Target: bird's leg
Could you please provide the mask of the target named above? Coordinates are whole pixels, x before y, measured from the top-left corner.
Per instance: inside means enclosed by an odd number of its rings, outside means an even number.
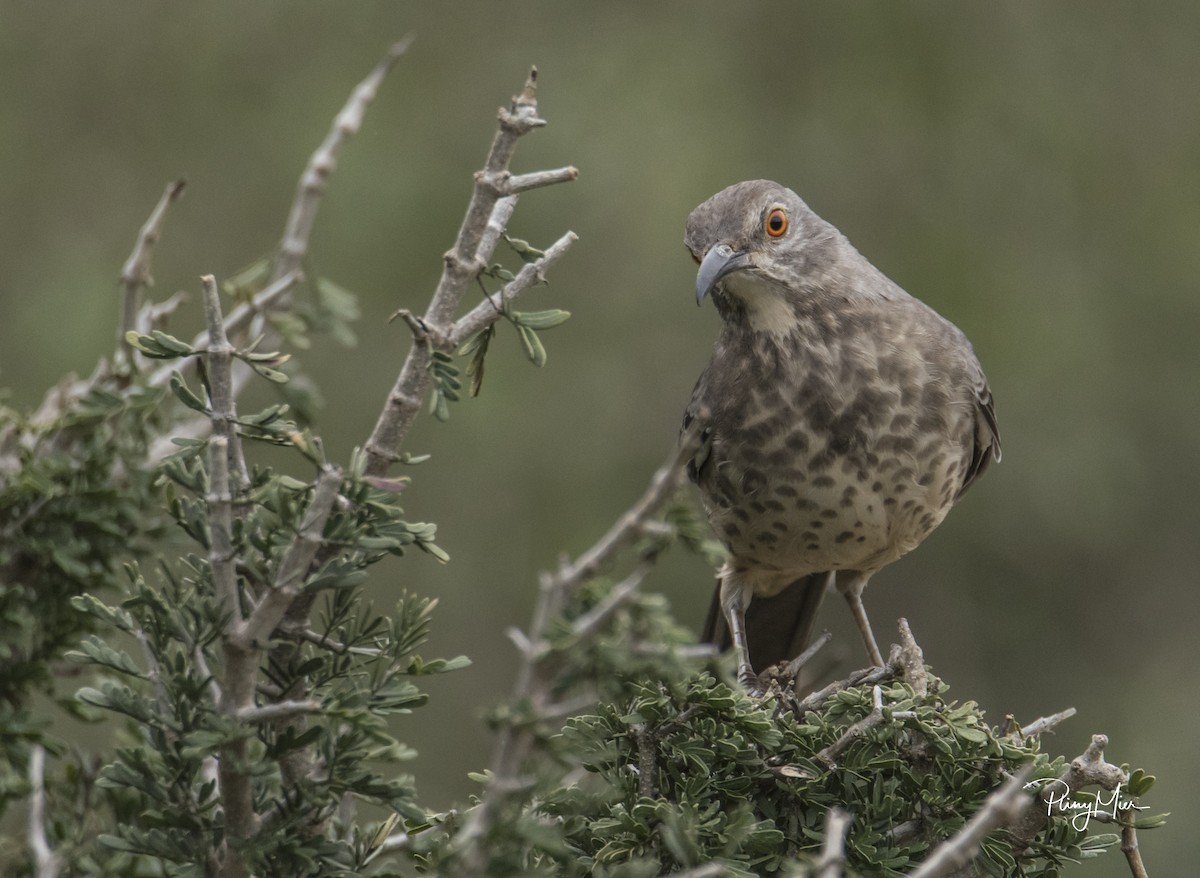
[[[858,571],[841,571],[837,578],[837,587],[847,602],[857,625],[866,650],[873,665],[883,668],[884,664],[862,601],[862,593],[871,574]]]
[[[762,692],[762,685],[750,662],[745,619],[746,593],[747,589],[739,582],[731,570],[726,569],[721,575],[721,605],[728,623],[737,659],[737,674],[739,682],[752,694]]]

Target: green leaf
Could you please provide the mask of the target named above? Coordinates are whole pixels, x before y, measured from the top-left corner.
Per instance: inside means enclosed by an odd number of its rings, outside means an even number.
[[[151,336],[158,345],[164,350],[179,356],[187,356],[192,354],[196,351],[190,345],[177,338],[159,330],[151,330]]]
[[[505,234],[504,239],[512,250],[526,263],[533,263],[545,255],[544,251],[536,248],[531,245],[525,240],[511,237]]]
[[[527,356],[533,364],[539,367],[546,365],[546,352],[535,331],[525,326],[517,324],[517,328]]]
[[[250,363],[251,367],[261,376],[274,383],[283,384],[289,382],[289,376],[283,372],[266,367],[256,363]]]
[[[1167,812],[1138,819],[1133,824],[1136,829],[1151,829],[1158,828],[1164,825],[1171,812]]]
[[[146,356],[155,359],[175,359],[182,355],[163,346],[151,336],[142,335],[131,329],[124,337],[128,344],[140,351]]]
[[[450,556],[442,549],[432,542],[421,541],[417,543],[419,547],[431,555],[441,563],[446,563],[450,560]]]
[[[92,663],[107,667],[121,673],[139,678],[144,677],[141,669],[123,652],[117,651],[95,635],[89,635],[81,642],[79,651],[69,651],[63,656],[66,660],[80,664]]]
[[[536,330],[549,329],[560,325],[570,318],[570,312],[560,309],[549,309],[541,311],[530,312],[510,311],[510,318],[519,325]]]
[[[207,414],[208,410],[206,403],[189,388],[179,372],[173,372],[170,379],[170,388],[176,397],[187,407],[196,411]]]

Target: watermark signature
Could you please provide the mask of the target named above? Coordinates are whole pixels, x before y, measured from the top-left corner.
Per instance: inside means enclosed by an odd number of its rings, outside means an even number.
[[[1119,812],[1130,810],[1147,810],[1148,806],[1137,805],[1133,799],[1122,795],[1122,783],[1107,793],[1100,791],[1096,792],[1093,797],[1083,801],[1078,801],[1071,798],[1071,789],[1065,781],[1055,778],[1033,780],[1023,786],[1027,791],[1040,787],[1042,791],[1042,799],[1046,804],[1046,812],[1048,816],[1056,812],[1063,814],[1070,814],[1072,827],[1081,832],[1086,830],[1093,816],[1103,815],[1117,822]]]

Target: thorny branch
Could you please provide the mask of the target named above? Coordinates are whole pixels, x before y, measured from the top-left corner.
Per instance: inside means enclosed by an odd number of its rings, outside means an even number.
[[[160,236],[168,208],[182,193],[185,187],[185,180],[178,180],[167,184],[164,192],[150,216],[140,230],[134,249],[122,268],[120,280],[123,291],[121,318],[118,328],[118,350],[128,353],[129,349],[125,340],[126,333],[135,329],[143,291],[153,283],[150,267],[154,248]]]
[[[830,809],[827,815],[824,841],[821,854],[814,864],[811,874],[812,878],[841,878],[845,861],[845,838],[852,821],[851,815],[840,808],[835,807]]]
[[[367,456],[366,476],[383,477],[398,458],[405,438],[420,409],[431,380],[430,365],[433,350],[453,351],[455,338],[464,339],[466,334],[455,334],[455,317],[468,286],[489,263],[499,235],[489,230],[503,227],[503,220],[496,220],[497,214],[511,214],[513,204],[505,200],[522,190],[513,188],[513,182],[536,178],[536,185],[572,180],[578,173],[572,168],[513,178],[508,170],[519,137],[547,123],[537,113],[536,86],[536,68],[532,69],[521,94],[514,99],[510,109],[500,109],[498,129],[483,169],[476,174],[473,193],[454,246],[444,256],[443,272],[421,323],[425,336],[414,341],[365,448]],[[570,232],[557,242],[553,259],[549,252],[538,261],[522,286],[511,291],[510,297],[533,283],[557,256],[576,239]]]
[[[1031,770],[1028,766],[1011,777],[990,795],[984,804],[958,833],[935,848],[910,878],[946,878],[968,863],[973,858],[984,838],[992,831],[1012,822],[1030,798],[1023,792],[1023,786]]]
[[[30,794],[28,826],[28,844],[32,853],[35,878],[56,878],[62,866],[62,857],[51,849],[47,840],[45,828],[45,809],[46,801],[44,779],[45,749],[39,744],[31,746],[29,757],[29,772]]]
[[[652,518],[682,484],[686,461],[693,456],[701,440],[698,426],[704,419],[698,417],[653,476],[645,492],[599,541],[573,563],[564,562],[554,574],[543,574],[529,635],[517,638],[526,644],[521,650],[520,665],[512,696],[514,701],[529,704],[535,718],[541,721],[553,707],[551,703],[553,680],[543,642],[548,626],[578,588],[601,572],[615,557],[617,553],[645,533]],[[529,787],[523,775],[526,760],[536,737],[535,724],[507,725],[500,730],[491,765],[491,778],[477,806],[467,815],[466,822],[456,841],[467,874],[480,874],[487,861],[487,838],[505,802]],[[598,627],[587,621],[577,627],[577,633],[593,636]],[[628,581],[627,596],[640,580],[637,568]],[[624,597],[607,607],[602,612],[610,614]],[[652,779],[643,778],[641,783],[652,783]]]
[[[375,98],[385,78],[413,41],[411,34],[392,45],[382,60],[354,90],[342,110],[338,113],[326,138],[312,155],[300,178],[281,242],[269,278],[269,283],[274,283],[286,275],[300,270],[308,249],[308,245],[318,208],[330,175],[336,168],[338,155],[343,144],[360,129],[367,109]]]

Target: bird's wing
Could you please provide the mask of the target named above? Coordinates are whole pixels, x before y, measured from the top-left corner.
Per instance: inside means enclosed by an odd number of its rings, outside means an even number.
[[[686,464],[688,477],[693,483],[700,484],[705,465],[709,460],[712,449],[712,436],[707,424],[701,423],[700,444],[693,456]],[[708,368],[704,370],[698,380],[682,421],[681,434],[689,429],[698,418],[710,416],[703,400],[707,391]]]
[[[1000,437],[996,420],[991,390],[981,369],[976,362],[973,370],[973,398],[975,409],[975,426],[974,447],[972,457],[959,492],[959,497],[976,480],[980,477],[992,460],[999,461],[1001,457]]]

